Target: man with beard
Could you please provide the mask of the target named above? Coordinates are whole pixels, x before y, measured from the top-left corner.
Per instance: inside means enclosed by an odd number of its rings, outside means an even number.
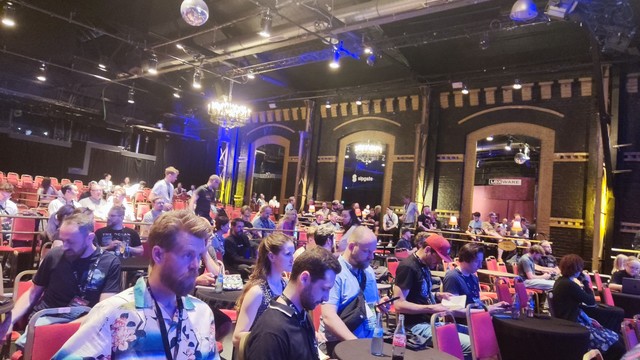
[[[148,278],[140,278],[134,286],[100,303],[90,312],[77,332],[71,337],[53,359],[122,359],[143,358],[184,359],[197,357],[201,359],[219,359],[215,338],[214,316],[208,305],[188,294],[194,289],[201,257],[204,253],[207,239],[211,236],[209,222],[188,210],[166,212],[153,224],[148,238],[151,257],[151,270]]]
[[[109,210],[106,227],[100,229],[95,232],[96,244],[106,251],[113,252],[116,256],[120,257],[139,256],[143,254],[143,249],[139,234],[134,230],[123,226],[126,209],[122,206],[114,206]]]
[[[80,213],[71,215],[65,218],[59,230],[59,238],[64,245],[51,249],[44,259],[33,279],[33,286],[18,299],[12,311],[0,327],[0,338],[3,338],[11,325],[24,317],[41,310],[50,308],[84,306],[92,307],[100,301],[107,299],[120,291],[120,261],[112,254],[94,246],[93,217]],[[66,322],[80,314],[73,311],[69,316],[64,318],[45,317],[35,325],[44,325],[53,323]],[[16,341],[16,345],[23,346],[26,336],[26,331],[25,335]]]
[[[217,215],[217,210],[215,206],[216,200],[216,191],[221,183],[221,179],[216,175],[211,175],[207,183],[199,187],[195,192],[191,200],[190,206],[198,216],[204,217],[212,224],[212,219],[209,212],[214,212],[214,216]]]
[[[331,290],[328,301],[322,305],[322,319],[319,331],[324,334],[327,342],[320,345],[323,352],[331,357],[335,347],[340,341],[372,337],[376,321],[376,315],[375,306],[380,300],[374,272],[370,265],[373,259],[377,244],[376,236],[371,230],[363,226],[358,226],[349,237],[347,248],[338,259],[341,266],[341,271],[336,277],[335,285]],[[344,310],[359,297],[363,298],[366,305],[366,317],[360,321],[344,321],[348,312]],[[385,296],[382,301],[386,300]]]
[[[254,360],[271,359],[275,360],[290,359],[305,359],[314,360],[319,358],[316,336],[313,324],[307,313],[329,298],[329,293],[333,287],[336,276],[341,270],[340,262],[329,252],[319,246],[302,253],[294,262],[289,282],[277,300],[272,300],[268,308],[256,322],[253,327],[247,345],[246,358]]]

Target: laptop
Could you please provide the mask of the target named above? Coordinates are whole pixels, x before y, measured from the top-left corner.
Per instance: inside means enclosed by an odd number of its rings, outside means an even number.
[[[640,295],[640,279],[632,278],[623,278],[622,281],[622,293],[626,294],[639,295]]]

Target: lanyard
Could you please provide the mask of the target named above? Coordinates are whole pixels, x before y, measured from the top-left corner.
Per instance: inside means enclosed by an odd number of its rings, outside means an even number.
[[[77,270],[72,271],[77,282],[77,285],[80,297],[84,299],[86,291],[87,286],[92,280],[95,272],[102,257],[103,251],[104,250],[100,249],[99,255],[96,259],[92,264],[85,278],[81,280],[79,277]]]
[[[178,323],[176,329],[176,341],[173,355],[171,354],[168,335],[163,315],[157,301],[152,292],[147,279],[147,288],[152,299],[153,299],[155,307],[155,313],[157,318],[158,324],[162,339],[166,358],[169,360],[177,359],[178,352],[181,335],[182,321],[182,315],[183,305],[181,297],[176,296],[178,313]]]
[[[280,296],[286,304],[294,310],[294,316],[298,321],[300,325],[307,333],[306,339],[310,348],[310,352],[315,355],[313,359],[318,359],[317,341],[316,339],[315,332],[309,322],[306,311],[302,311],[301,314],[296,307],[287,296],[283,292]]]
[[[426,283],[426,290],[429,303],[430,304],[436,304],[436,301],[431,290],[432,286],[431,274],[430,271],[427,266],[422,264],[422,263],[416,254],[415,252],[414,254],[415,260],[416,260],[422,272],[424,280]]]

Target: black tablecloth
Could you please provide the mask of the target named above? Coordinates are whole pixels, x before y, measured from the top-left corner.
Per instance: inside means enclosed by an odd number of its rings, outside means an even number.
[[[506,318],[493,317],[493,323],[501,354],[503,359],[516,359],[521,360],[532,359],[541,360],[560,359],[567,360],[580,359],[588,351],[589,341],[589,333],[586,328],[576,323],[561,319],[551,318],[531,318],[523,317],[517,320]]]
[[[195,296],[200,299],[207,303],[211,308],[224,309],[235,309],[235,304],[242,292],[242,290],[224,291],[220,293],[216,293],[213,287],[202,287],[198,286],[196,292]]]
[[[150,262],[149,258],[142,256],[135,256],[137,257],[120,258],[121,266],[121,270],[124,271],[147,270],[148,266],[149,266]]]
[[[612,294],[615,306],[624,309],[626,319],[627,318],[632,318],[635,314],[640,314],[640,296],[613,292]]]
[[[336,358],[340,360],[364,360],[391,359],[392,345],[384,343],[383,356],[378,357],[378,356],[371,355],[371,339],[359,339],[355,340],[343,341],[336,346],[334,352]],[[455,360],[456,358],[450,355],[429,348],[418,352],[406,349],[404,359],[407,360]]]

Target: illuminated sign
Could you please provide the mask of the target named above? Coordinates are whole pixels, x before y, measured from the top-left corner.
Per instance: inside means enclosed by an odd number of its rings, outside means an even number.
[[[489,185],[496,185],[517,186],[521,186],[522,184],[522,180],[520,179],[489,179]]]

